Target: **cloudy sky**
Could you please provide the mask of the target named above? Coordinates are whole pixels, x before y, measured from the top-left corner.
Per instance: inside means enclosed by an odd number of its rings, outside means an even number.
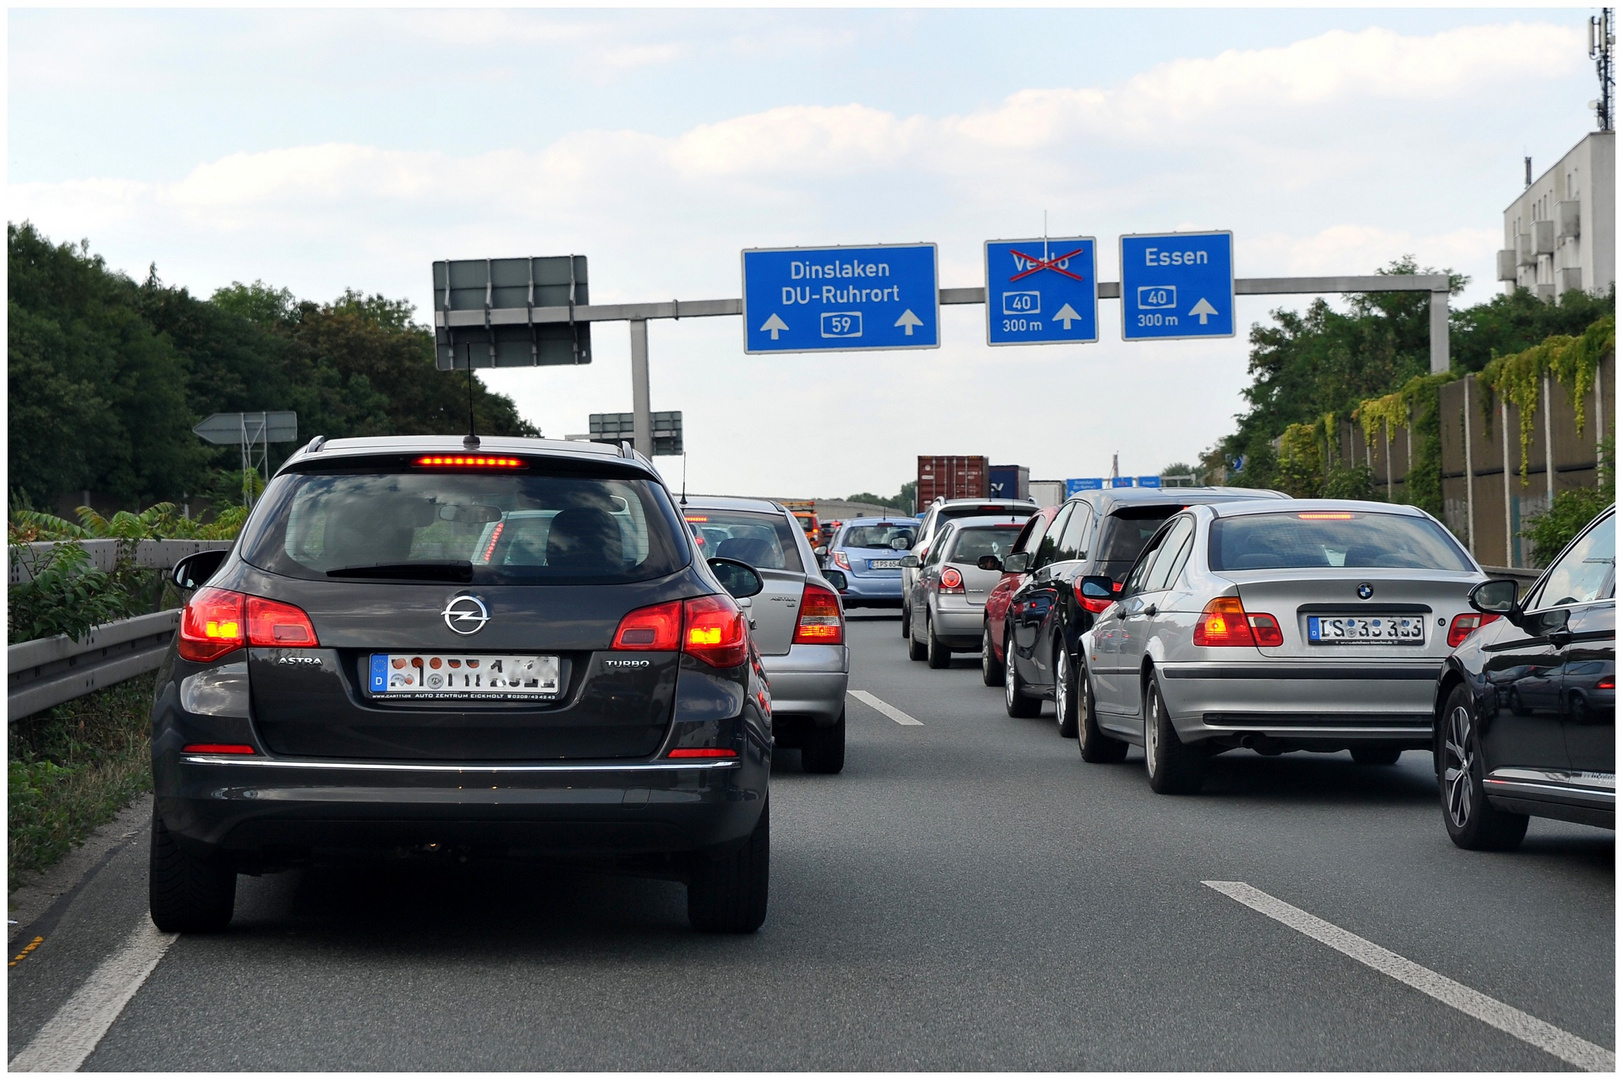
[[[1594,72],[1586,54],[1586,8],[1523,10],[1156,10],[548,10],[11,10],[8,16],[8,219],[31,220],[56,241],[85,239],[115,267],[139,278],[154,261],[163,279],[205,296],[224,283],[259,279],[318,300],[351,288],[411,299],[426,322],[433,259],[586,253],[594,302],[737,297],[743,247],[936,241],[943,287],[983,285],[982,241],[1051,234],[1098,236],[1102,280],[1117,280],[1116,236],[1173,229],[1233,229],[1239,277],[1370,272],[1403,255],[1472,275],[1464,303],[1490,297],[1502,210],[1521,189],[1523,154],[1541,171],[1593,127]],[[1236,339],[1124,344],[1115,301],[1101,301],[1099,344],[988,349],[980,307],[943,308],[943,347],[935,351],[745,357],[737,318],[655,322],[650,329],[653,408],[684,410],[692,490],[797,496],[896,491],[922,454],[984,454],[1052,478],[1101,474],[1119,450],[1124,473],[1151,472],[1194,455],[1228,430],[1247,376],[1245,329],[1282,301],[1241,297]],[[630,410],[629,343],[624,324],[596,324],[592,365],[486,373],[550,437],[586,430],[588,412]],[[658,460],[674,483],[681,461]]]

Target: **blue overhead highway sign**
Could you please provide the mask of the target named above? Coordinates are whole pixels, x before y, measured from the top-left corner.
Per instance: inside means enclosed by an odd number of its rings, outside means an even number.
[[[990,346],[1030,344],[1094,342],[1098,340],[1095,241],[1092,237],[989,241],[985,243],[987,339]]]
[[[1067,497],[1074,495],[1086,490],[1099,490],[1104,486],[1103,478],[1071,478],[1066,480],[1066,491]]]
[[[745,353],[761,353],[926,348],[939,347],[939,301],[936,245],[922,244],[857,247],[748,249],[742,252]]]
[[[1137,477],[1136,486],[1140,488],[1160,488],[1162,485],[1160,476],[1143,476]]]
[[[1231,337],[1235,335],[1232,232],[1125,235],[1120,238],[1123,338],[1128,341],[1188,338]]]

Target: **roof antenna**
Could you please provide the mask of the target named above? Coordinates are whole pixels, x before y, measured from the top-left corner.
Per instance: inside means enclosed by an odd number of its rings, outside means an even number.
[[[467,374],[469,425],[469,430],[463,441],[464,449],[469,452],[479,450],[480,440],[475,432],[474,409],[473,367],[471,359],[471,345],[465,345],[465,355],[467,363]]]
[[[684,507],[687,505],[686,492],[686,476],[687,456],[684,448],[682,456],[682,489],[679,504]]]

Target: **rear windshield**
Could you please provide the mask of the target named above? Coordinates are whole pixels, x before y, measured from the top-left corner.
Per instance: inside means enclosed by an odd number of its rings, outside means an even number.
[[[979,526],[962,529],[957,534],[947,561],[974,564],[981,558],[990,555],[1001,559],[1011,551],[1023,525],[1019,524],[1000,526]]]
[[[905,541],[901,549],[909,549],[915,544],[916,528],[911,524],[876,524],[849,527],[841,542],[842,546],[854,548],[891,549],[895,547],[894,541],[899,538]]]
[[[702,542],[701,547],[706,557],[722,557],[736,560],[757,568],[804,571],[795,538],[796,532],[782,514],[693,509],[686,514],[689,525]]]
[[[687,563],[691,550],[662,490],[643,479],[460,472],[382,472],[338,474],[283,474],[268,488],[254,527],[244,534],[244,560],[269,572],[304,578],[347,577],[330,572],[356,568],[401,567],[405,578],[432,580],[433,564],[468,564],[462,580],[488,584],[587,584],[633,582],[669,575]]]
[[[1421,569],[1457,571],[1474,569],[1456,542],[1431,519],[1375,512],[1323,511],[1300,511],[1251,515],[1217,520],[1212,524],[1209,561],[1214,570],[1344,567]]]
[[[1096,558],[1106,563],[1130,563],[1135,561],[1165,520],[1185,507],[1176,505],[1128,507],[1118,510],[1108,518],[1104,534]]]

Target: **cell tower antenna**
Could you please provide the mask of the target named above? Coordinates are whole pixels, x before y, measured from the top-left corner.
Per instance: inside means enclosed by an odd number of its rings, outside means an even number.
[[[1615,82],[1613,68],[1613,50],[1615,43],[1613,8],[1603,8],[1601,15],[1589,19],[1590,37],[1589,57],[1596,61],[1596,71],[1600,86],[1600,97],[1594,104],[1599,131],[1613,131],[1613,102]]]

